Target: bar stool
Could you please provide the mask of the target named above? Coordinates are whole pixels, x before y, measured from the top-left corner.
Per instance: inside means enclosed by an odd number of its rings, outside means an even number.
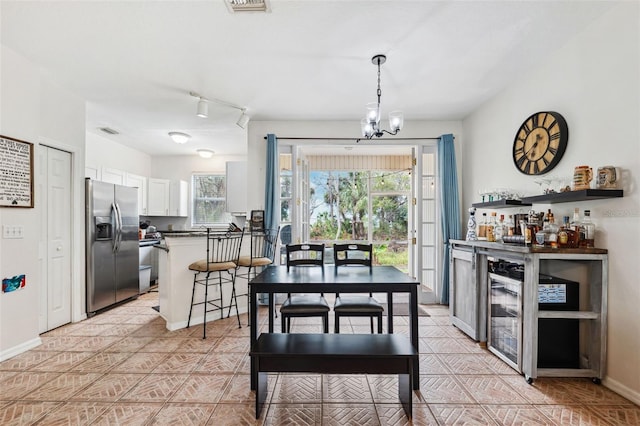
[[[223,316],[224,302],[223,293],[223,285],[230,282],[232,290],[235,284],[237,264],[244,232],[214,232],[207,227],[207,235],[206,258],[189,264],[189,270],[195,271],[193,285],[191,303],[187,326],[189,328],[194,306],[203,305],[203,339],[206,339],[206,322],[207,312],[220,310],[221,319]],[[240,322],[236,296],[233,290],[229,301],[229,318],[231,307],[235,306],[239,328]],[[204,289],[204,301],[195,302],[196,285],[202,285]],[[219,296],[209,300],[209,286],[219,286]]]
[[[238,296],[247,296],[248,302],[248,313],[250,312],[251,306],[251,301],[249,289],[250,282],[257,274],[257,268],[263,268],[273,263],[277,244],[280,227],[274,229],[258,230],[249,231],[250,237],[250,250],[249,255],[239,256],[237,264],[238,268],[235,276],[247,279],[247,293]],[[233,289],[235,297],[235,285]]]

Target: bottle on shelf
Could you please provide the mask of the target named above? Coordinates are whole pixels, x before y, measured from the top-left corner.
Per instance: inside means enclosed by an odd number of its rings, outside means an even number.
[[[591,248],[595,248],[595,224],[591,220],[590,214],[590,210],[584,210],[584,217],[582,221],[582,226],[584,238],[580,240],[580,247]]]
[[[558,246],[561,248],[565,248],[569,247],[569,232],[571,231],[569,228],[569,216],[563,216],[563,223],[560,227],[558,233]]]
[[[577,242],[575,247],[579,247],[584,245],[583,241],[585,237],[584,234],[584,230],[582,226],[582,221],[580,217],[579,208],[574,208],[573,218],[570,224],[570,229],[576,232],[576,238]]]
[[[486,235],[487,221],[487,216],[486,212],[482,213],[482,217],[479,218],[478,223],[478,232],[477,234],[478,240],[485,240],[487,239]]]
[[[502,243],[503,241],[503,236],[506,234],[504,228],[504,216],[505,215],[501,214],[499,219],[496,223],[495,227],[494,228],[494,237],[496,242]]]
[[[511,236],[516,235],[517,233],[515,229],[516,223],[515,225],[513,215],[509,215],[506,223],[506,227],[507,231],[506,235]]]
[[[549,209],[548,216],[548,220],[547,239],[548,245],[552,248],[559,248],[558,241],[558,235],[559,227],[555,223],[555,219],[553,214]]]
[[[496,218],[496,212],[491,212],[491,215],[489,221],[486,226],[486,238],[487,242],[494,242],[496,241],[495,234],[495,228],[497,223]]]

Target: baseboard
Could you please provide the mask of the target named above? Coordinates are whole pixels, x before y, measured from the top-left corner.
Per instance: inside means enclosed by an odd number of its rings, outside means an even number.
[[[23,343],[19,345],[0,352],[0,361],[4,361],[14,357],[36,347],[42,344],[42,341],[40,337],[38,337]]]
[[[640,392],[632,389],[626,386],[615,380],[608,378],[602,379],[602,384],[609,389],[626,398],[638,405],[640,405]]]

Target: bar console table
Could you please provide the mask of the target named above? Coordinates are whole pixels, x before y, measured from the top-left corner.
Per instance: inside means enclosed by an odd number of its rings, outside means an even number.
[[[524,265],[521,295],[521,310],[517,316],[519,323],[520,352],[513,367],[523,374],[530,384],[536,377],[589,377],[598,383],[604,375],[607,349],[607,312],[608,250],[598,248],[566,249],[537,248],[528,246],[478,241],[450,240],[450,319],[452,324],[479,342],[491,344],[487,331],[492,309],[489,297],[491,285],[487,264],[490,258],[515,262]],[[539,334],[539,320],[544,318],[579,321],[579,368],[539,368],[538,363],[538,341],[546,337]],[[540,273],[579,283],[579,310],[569,311],[539,310],[539,279]]]

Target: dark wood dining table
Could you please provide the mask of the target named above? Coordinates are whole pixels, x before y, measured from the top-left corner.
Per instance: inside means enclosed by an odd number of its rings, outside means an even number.
[[[393,333],[393,294],[398,293],[409,293],[409,338],[414,349],[418,352],[419,343],[418,338],[418,292],[419,282],[392,266],[375,266],[371,268],[355,266],[341,267],[337,268],[332,265],[326,265],[322,268],[318,267],[293,267],[288,270],[286,266],[280,266],[272,265],[265,268],[260,274],[250,281],[250,330],[251,348],[257,342],[258,334],[258,307],[257,298],[260,293],[267,293],[269,306],[268,333],[274,333],[274,293],[387,293],[387,303],[388,333]],[[413,390],[419,389],[419,362],[413,363]],[[252,358],[252,372],[254,362]]]

